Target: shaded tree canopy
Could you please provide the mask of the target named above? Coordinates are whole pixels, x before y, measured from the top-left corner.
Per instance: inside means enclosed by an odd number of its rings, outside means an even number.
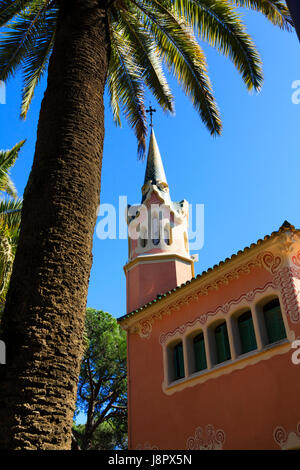
[[[86,346],[84,355],[81,365],[75,416],[80,412],[86,413],[87,419],[85,424],[73,427],[73,435],[81,449],[100,449],[123,445],[126,440],[127,426],[127,382],[126,361],[127,357],[126,334],[120,327],[115,319],[108,313],[88,308],[86,315],[86,329],[85,338]]]
[[[111,419],[100,424],[93,434],[89,450],[127,450],[128,446],[127,437],[127,421],[124,416],[122,419],[117,418]],[[79,424],[77,425],[73,425],[73,437],[72,450],[76,450],[83,449],[83,440],[85,433],[85,424]]]

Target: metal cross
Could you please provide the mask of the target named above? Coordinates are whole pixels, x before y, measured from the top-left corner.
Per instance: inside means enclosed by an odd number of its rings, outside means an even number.
[[[152,106],[150,105],[148,110],[145,111],[148,113],[150,113],[150,127],[153,127],[153,122],[152,117],[154,112],[156,112],[156,109],[152,108]]]

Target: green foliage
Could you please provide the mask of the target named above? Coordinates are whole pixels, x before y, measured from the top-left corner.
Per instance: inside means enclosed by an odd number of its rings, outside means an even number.
[[[269,20],[275,25],[283,29],[290,29],[290,26],[293,26],[293,24],[287,8],[285,3],[281,0],[234,0],[236,5],[239,7],[243,7],[251,9],[260,12]]]
[[[86,347],[81,366],[77,397],[76,416],[80,412],[86,413],[87,420],[85,425],[75,429],[73,433],[81,449],[90,449],[102,445],[109,440],[120,445],[124,441],[126,434],[127,406],[127,383],[126,362],[127,358],[126,339],[126,334],[119,326],[115,318],[105,312],[88,308],[86,314]]]
[[[5,299],[8,287],[18,239],[21,214],[22,201],[18,199],[15,187],[9,175],[10,170],[17,158],[20,150],[25,141],[21,141],[10,150],[0,151],[0,319],[2,314],[5,302]]]
[[[17,193],[14,184],[10,178],[9,173],[11,168],[14,164],[19,154],[20,148],[24,145],[25,141],[22,141],[17,144],[10,150],[0,150],[0,192],[2,193],[4,192],[15,199],[17,198]]]
[[[127,421],[123,420],[123,422],[117,422],[109,421],[105,422],[99,427],[94,436],[92,445],[92,449],[97,450],[112,450],[116,449],[125,450],[128,448],[127,435]]]
[[[128,446],[127,439],[127,422],[124,420],[121,422],[109,420],[101,423],[95,431],[91,443],[90,450],[112,450],[116,449],[121,450],[126,450]],[[77,425],[73,424],[73,435],[76,437],[73,443],[73,449],[75,450],[83,447],[83,438],[85,431],[85,425],[81,424]]]
[[[151,91],[164,111],[172,113],[174,109],[173,96],[163,71],[164,63],[178,81],[198,112],[212,135],[220,134],[222,126],[220,117],[209,78],[205,55],[197,39],[207,42],[231,60],[241,75],[248,89],[260,90],[263,79],[261,61],[257,50],[242,21],[238,7],[244,7],[261,12],[275,25],[287,30],[291,29],[292,22],[285,2],[278,0],[115,0],[106,4],[110,30],[111,54],[107,82],[114,122],[121,126],[121,109],[134,130],[138,141],[139,154],[144,156],[147,129],[144,101],[144,84]],[[58,3],[50,0],[0,0],[0,26],[6,26],[7,30],[3,33],[0,43],[0,80],[6,80],[15,73],[19,66],[23,69],[24,81],[21,115],[25,119],[36,86],[46,70],[49,57],[53,48],[58,9]]]

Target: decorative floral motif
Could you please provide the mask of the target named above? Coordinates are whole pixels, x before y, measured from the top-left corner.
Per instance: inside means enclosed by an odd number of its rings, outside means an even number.
[[[258,256],[262,259],[261,260],[263,267],[273,274],[277,271],[281,264],[282,259],[278,256],[274,256],[274,254],[270,252],[265,252]]]
[[[277,445],[278,444],[281,448],[282,449],[291,449],[300,448],[300,422],[298,422],[296,428],[296,433],[294,432],[287,433],[286,429],[282,426],[278,426],[274,429],[273,433],[273,437]]]
[[[155,446],[157,445],[152,445],[148,442],[143,443],[145,444],[138,444],[136,448],[136,450],[159,450],[159,447]]]
[[[252,269],[262,266],[261,254],[255,258],[249,261],[243,265],[236,268],[230,272],[218,278],[214,281],[203,286],[198,290],[174,302],[170,305],[161,309],[156,313],[143,320],[138,323],[139,333],[141,337],[146,338],[150,337],[152,330],[152,326],[155,320],[161,319],[163,315],[170,314],[174,311],[178,311],[184,306],[194,301],[198,301],[200,297],[208,295],[212,290],[217,290],[223,286],[228,285],[233,280],[238,279],[241,275],[250,273]],[[206,322],[206,318],[204,317],[198,321],[203,324]],[[266,254],[273,256],[269,251]]]
[[[225,441],[225,432],[221,429],[215,430],[213,424],[208,424],[205,428],[205,434],[202,427],[198,427],[195,432],[195,436],[190,436],[187,440],[186,446],[188,450],[221,450]]]
[[[298,267],[300,267],[300,250],[299,250],[296,255],[292,257],[292,261],[294,264],[295,265]]]
[[[274,275],[273,281],[261,289],[266,289],[270,286],[280,289],[283,299],[285,309],[292,323],[296,323],[300,321],[300,270],[297,268],[291,268],[287,267],[280,269],[282,262],[282,258],[274,254],[270,251],[265,251],[243,265],[238,267],[214,280],[205,284],[199,289],[179,299],[175,300],[167,306],[162,308],[157,312],[142,320],[136,323],[131,331],[137,332],[142,338],[148,338],[151,336],[152,326],[155,321],[160,319],[165,315],[169,315],[173,312],[181,309],[192,302],[198,301],[201,297],[206,296],[213,290],[217,290],[221,287],[227,285],[233,280],[238,279],[241,275],[250,273],[254,268],[263,267]],[[181,326],[184,330],[198,322],[202,325],[206,323],[209,316],[212,316],[219,312],[227,314],[232,304],[240,302],[244,297],[246,301],[251,302],[259,289],[255,289],[237,299],[220,306],[212,312],[206,312],[193,321]],[[295,266],[300,267],[300,249],[296,255],[292,257],[293,262]],[[164,335],[161,335],[161,341],[165,341]]]
[[[252,301],[257,293],[263,293],[270,288],[274,288],[273,282],[268,282],[265,286],[261,288],[257,288],[250,292],[242,295],[237,299],[233,299],[233,300],[223,305],[218,306],[215,310],[206,313],[201,315],[192,321],[187,322],[184,324],[178,327],[172,331],[161,335],[160,338],[160,344],[164,344],[168,338],[173,336],[178,333],[184,334],[187,328],[194,327],[198,323],[204,325],[207,321],[209,317],[214,316],[219,313],[227,314],[232,306],[239,304],[243,300]]]
[[[281,426],[277,426],[274,430],[273,432],[273,436],[276,443],[282,447],[287,440],[287,433],[285,429]]]
[[[300,270],[293,268],[286,267],[281,270],[274,279],[275,282],[278,286],[281,292],[285,311],[289,318],[292,323],[298,323],[300,320],[300,297],[299,293],[300,283]]]

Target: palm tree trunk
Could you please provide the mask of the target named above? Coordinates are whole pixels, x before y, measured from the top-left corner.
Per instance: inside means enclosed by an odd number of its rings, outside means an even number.
[[[109,44],[108,23],[105,3],[98,0],[59,0],[60,9],[54,48],[49,66],[47,88],[42,104],[37,133],[37,140],[33,165],[24,196],[20,237],[3,319],[3,338],[7,351],[7,365],[0,367],[0,449],[69,449],[71,445],[71,430],[82,349],[82,340],[88,284],[92,259],[92,242],[100,191],[101,166],[104,132],[104,113],[103,96],[109,57]]]
[[[299,41],[300,39],[300,1],[298,0],[286,0],[287,5],[291,14],[293,21],[298,35]]]

